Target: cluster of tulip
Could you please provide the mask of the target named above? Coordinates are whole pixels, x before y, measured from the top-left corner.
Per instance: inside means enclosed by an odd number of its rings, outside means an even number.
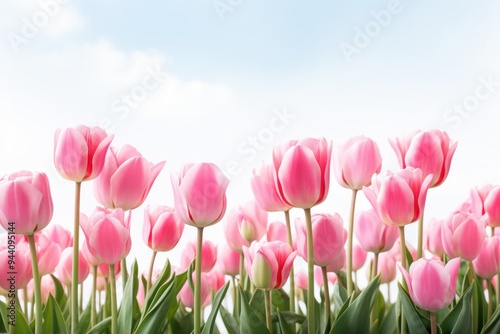
[[[274,148],[272,162],[255,171],[250,184],[256,199],[226,212],[226,191],[229,181],[216,165],[209,163],[186,164],[180,173],[171,176],[175,208],[149,204],[144,208],[143,241],[152,251],[150,269],[139,275],[137,262],[128,267],[126,259],[132,247],[131,212],[142,205],[165,162],[152,164],[131,146],[110,147],[113,137],[98,127],[80,126],[57,131],[55,135],[54,160],[56,169],[62,177],[75,183],[75,211],[73,233],[51,222],[53,210],[49,181],[45,173],[21,171],[0,178],[0,225],[9,232],[0,236],[0,293],[6,298],[0,301],[0,332],[19,333],[192,333],[254,333],[440,333],[496,333],[500,328],[500,289],[497,285],[500,268],[500,223],[500,186],[489,185],[473,188],[469,199],[446,219],[423,221],[427,191],[442,184],[446,180],[457,144],[440,130],[414,131],[390,142],[398,157],[401,170],[381,174],[382,158],[376,142],[364,136],[355,137],[335,147],[325,139],[292,140]],[[329,192],[331,166],[339,185],[352,190],[351,209],[346,225],[338,213],[311,213],[312,209],[325,200]],[[156,253],[173,250],[180,238],[186,224],[196,228],[198,238],[183,250],[179,268],[173,268],[168,261],[161,270],[154,270]],[[100,206],[89,217],[80,212],[80,183],[93,180],[94,194]],[[203,230],[223,219],[226,243],[217,246],[203,238]],[[395,280],[398,267],[402,275],[396,303],[391,302],[390,292],[384,297],[379,288]],[[405,226],[418,221],[417,250],[405,241]],[[356,200],[360,189],[372,205],[372,210],[355,212]],[[92,273],[92,289],[87,306],[83,305],[81,289],[88,275]],[[357,281],[357,272],[368,260],[368,285],[362,289]],[[285,221],[268,223],[268,212],[283,212]],[[307,262],[307,273],[293,269],[297,255]],[[290,222],[290,209],[303,209],[303,217]],[[116,280],[121,275],[124,293],[118,304]],[[223,303],[230,284],[233,290],[231,303]],[[204,317],[202,309],[211,304],[211,313]],[[81,228],[85,240],[78,241]],[[317,300],[316,285],[322,287]]]

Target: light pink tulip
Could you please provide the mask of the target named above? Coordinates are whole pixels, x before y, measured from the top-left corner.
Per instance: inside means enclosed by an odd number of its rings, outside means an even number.
[[[226,210],[226,189],[230,181],[215,164],[209,163],[186,164],[179,176],[172,175],[171,178],[173,188],[176,212],[178,213],[184,223],[201,228],[212,225],[221,220]]]
[[[478,217],[483,217],[486,213],[485,203],[487,199],[489,194],[495,187],[490,184],[483,184],[485,185],[477,186],[472,188],[470,194],[468,201],[470,204],[469,210],[459,210],[464,211],[474,214]],[[492,198],[489,200],[492,205]]]
[[[106,153],[113,138],[113,134],[108,136],[104,130],[98,127],[88,127],[81,124],[74,128],[58,129],[55,134],[54,149],[54,161],[56,169],[61,176],[71,181],[80,182],[96,178],[101,172],[104,165]]]
[[[394,256],[389,252],[379,254],[378,267],[377,274],[381,274],[381,284],[386,284],[390,283],[395,280],[396,276],[396,260]]]
[[[226,275],[233,276],[233,277],[239,274],[239,267],[241,254],[230,247],[225,243],[218,247],[219,251],[217,260],[222,271]]]
[[[0,224],[6,231],[12,231],[16,234],[30,235],[45,228],[52,219],[53,211],[53,204],[50,190],[49,181],[45,173],[23,171],[19,171],[2,177],[0,180]],[[9,226],[9,222],[14,223]]]
[[[52,224],[45,228],[42,232],[49,240],[58,244],[62,250],[69,247],[73,247],[73,238],[71,232],[60,225],[56,224]]]
[[[251,187],[257,202],[264,210],[272,212],[277,211],[286,211],[292,208],[285,203],[280,196],[277,187],[275,170],[272,164],[263,164],[257,173],[254,169],[251,183]]]
[[[245,257],[245,268],[255,286],[260,289],[267,289],[271,290],[281,288],[286,282],[289,276],[293,262],[296,256],[297,252],[293,250],[288,244],[278,241],[264,243],[260,243],[255,241],[248,247],[244,246],[243,250]]]
[[[398,226],[404,226],[418,220],[423,214],[427,192],[432,177],[430,174],[424,178],[421,170],[408,167],[394,174],[389,172],[385,177],[373,175],[372,188],[363,187],[363,192],[381,218],[386,224]]]
[[[301,289],[307,291],[308,289],[308,276],[306,272],[302,270],[299,270],[295,272],[295,280],[296,288]]]
[[[449,216],[444,222],[442,229],[442,239],[443,245],[446,255],[451,258],[461,257],[468,261],[472,261],[478,256],[485,238],[485,232],[484,223],[477,218],[476,216],[458,211],[456,211]]]
[[[223,287],[226,282],[224,273],[222,271],[218,266],[214,266],[214,268],[208,273],[209,287],[210,291],[215,294]]]
[[[440,257],[445,253],[442,238],[442,231],[444,220],[442,219],[430,219],[427,225],[427,227],[424,231],[424,244],[426,249],[433,254]]]
[[[321,267],[317,266],[315,266],[314,269],[314,276],[316,284],[320,287],[322,287],[324,284],[322,269]],[[336,273],[332,272],[327,272],[327,278],[329,282],[329,283],[333,284],[337,283],[337,277]]]
[[[406,133],[403,137],[393,140],[389,140],[396,154],[402,169],[409,167],[418,168],[422,170],[424,176],[433,175],[430,183],[430,187],[434,187],[438,186],[444,182],[448,175],[452,158],[457,146],[457,142],[452,142],[446,132],[437,129],[426,131],[413,131]]]
[[[44,305],[47,301],[50,294],[55,298],[55,283],[50,275],[46,275],[41,278],[40,286],[41,290],[41,300]],[[26,285],[27,294],[27,298],[29,302],[33,302],[34,292],[34,284],[33,279]],[[21,294],[23,301],[25,297],[23,292],[21,289]]]
[[[131,248],[130,221],[125,219],[124,212],[121,208],[113,210],[108,210],[97,208],[92,215],[88,218],[81,213],[80,220],[80,224],[84,233],[88,249],[92,255],[100,261],[109,264],[115,264],[127,256]]]
[[[234,249],[240,252],[242,251],[242,246],[249,246],[252,241],[260,241],[266,234],[268,219],[268,213],[258,206],[255,201],[250,201],[244,205],[232,210],[228,215],[225,221],[224,232],[228,245]]]
[[[401,245],[400,238],[398,238],[394,245],[387,253],[395,259],[395,261],[400,261],[401,263]],[[409,252],[414,262],[417,258],[417,251],[414,246],[407,241],[406,240],[405,244],[407,252]]]
[[[102,205],[108,208],[121,208],[126,211],[134,209],[141,205],[145,200],[155,180],[165,164],[164,161],[155,165],[144,158],[136,149],[129,145],[126,145],[119,149],[111,147],[106,155],[106,159],[103,170],[95,180],[94,185],[94,194],[98,202]]]
[[[490,279],[498,273],[500,273],[500,238],[496,236],[485,239],[478,256],[474,259],[472,263],[474,268],[474,272],[480,277],[486,279]]]
[[[30,253],[24,250],[20,250],[17,248],[17,244],[15,235],[8,235],[13,237],[9,240],[7,234],[5,234],[0,236],[1,240],[0,245],[0,288],[8,291],[12,290],[12,286],[16,290],[24,288],[33,277],[32,270],[32,265]]]
[[[357,271],[363,267],[366,261],[368,253],[358,244],[353,245],[353,259],[352,268],[355,273]]]
[[[358,136],[351,138],[339,146],[333,157],[334,173],[338,183],[343,187],[358,190],[362,189],[363,186],[369,186],[373,175],[381,172],[382,160],[378,146],[373,140],[364,136]]]
[[[458,271],[460,267],[460,259],[456,258],[448,262],[446,266],[439,260],[428,260],[422,258],[411,264],[409,274],[402,266],[398,266],[408,286],[408,291],[412,299],[417,306],[430,312],[435,312],[451,304],[455,296],[456,285],[457,281]]]
[[[193,309],[194,305],[194,295],[187,281],[178,294],[178,298],[183,305],[188,308]],[[200,296],[201,296],[202,306],[206,306],[210,300],[210,281],[208,277],[209,273],[201,273]],[[193,272],[193,284],[196,284],[196,278]]]
[[[217,248],[211,241],[207,240],[203,240],[202,246],[201,269],[202,272],[207,272],[211,271],[215,264],[217,259]],[[181,255],[180,264],[181,270],[187,269],[196,256],[196,241],[192,241],[187,243]]]
[[[347,232],[343,226],[343,221],[339,214],[335,213],[334,215],[326,214],[313,214],[311,218],[312,220],[312,231],[314,243],[314,264],[322,267],[331,265],[338,259],[344,249],[344,245],[347,238]],[[296,243],[298,255],[307,261],[307,238],[305,221],[301,218],[295,219],[296,237]]]
[[[56,275],[61,282],[69,287],[72,283],[72,261],[73,251],[72,247],[63,249],[60,257],[59,262],[55,270]],[[89,276],[90,269],[89,265],[83,256],[81,250],[79,253],[78,280],[78,284],[80,284]]]
[[[53,273],[56,267],[60,260],[61,250],[60,246],[56,243],[51,241],[43,234],[39,232],[34,234],[36,252],[37,252],[38,267],[40,276],[42,276]],[[30,254],[30,249],[28,240],[25,235],[19,242],[17,247],[17,251],[21,252],[25,252],[26,254]]]
[[[399,236],[399,231],[398,227],[386,224],[382,220],[375,210],[371,209],[366,211],[361,211],[356,214],[354,223],[355,225],[354,234],[365,251],[369,252],[378,253],[385,252],[391,249]]]
[[[286,243],[288,242],[286,225],[283,222],[279,221],[274,221],[268,225],[266,235],[267,241],[281,241]]]
[[[332,145],[323,138],[321,139],[307,138],[299,141],[290,141],[280,146],[275,147],[273,154],[274,166],[277,177],[277,186],[280,196],[285,203],[290,206],[307,209],[323,202],[328,195],[330,179],[330,168]]]
[[[185,223],[183,223],[175,212],[174,209],[169,207],[160,205],[156,206],[148,205],[144,211],[143,235],[143,240],[148,247],[157,252],[164,252],[172,250],[177,244],[183,232]]]
[[[336,260],[331,263],[327,266],[327,271],[329,272],[338,273],[342,270],[346,271],[345,270],[346,262],[346,254],[345,249],[342,249],[339,256],[336,259]]]
[[[487,215],[487,222],[489,226],[496,227],[500,227],[500,186],[496,186],[490,190],[484,201],[484,210]]]

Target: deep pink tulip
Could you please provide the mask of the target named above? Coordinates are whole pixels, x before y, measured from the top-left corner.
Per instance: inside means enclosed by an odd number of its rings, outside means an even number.
[[[408,167],[394,174],[389,172],[385,177],[373,175],[372,188],[363,187],[363,192],[381,218],[386,224],[400,226],[404,226],[417,220],[422,216],[424,209],[427,192],[432,176],[429,175],[424,178],[421,170]]]
[[[127,256],[131,248],[130,221],[125,219],[124,212],[121,208],[113,210],[108,210],[97,208],[89,218],[82,214],[80,216],[80,224],[84,233],[88,249],[92,255],[100,261],[109,264],[115,264]]]
[[[446,255],[451,258],[461,257],[468,261],[472,261],[478,256],[485,238],[485,232],[484,223],[475,216],[464,212],[456,211],[449,216],[444,222],[442,229],[442,239],[443,245]]]
[[[355,225],[354,234],[364,250],[368,252],[378,253],[385,252],[391,249],[399,236],[399,232],[398,227],[386,224],[383,222],[375,210],[371,209],[366,211],[361,211],[356,214],[354,223]]]
[[[307,138],[299,141],[290,141],[280,146],[275,147],[273,154],[274,166],[277,177],[277,185],[280,196],[285,203],[290,206],[307,209],[319,204],[325,200],[328,194],[330,179],[330,168],[332,145],[324,139]]]
[[[347,232],[343,226],[343,221],[339,214],[335,213],[334,215],[326,214],[313,214],[311,218],[312,220],[312,231],[314,243],[314,264],[321,267],[328,266],[335,262],[339,257],[344,249],[344,245],[347,238]],[[297,218],[295,221],[296,235],[296,242],[298,255],[307,261],[307,239],[305,222],[303,218]]]
[[[207,240],[203,240],[202,245],[202,255],[201,272],[207,272],[211,271],[215,264],[217,259],[217,248],[211,241]],[[196,256],[196,241],[192,241],[187,243],[181,255],[180,264],[181,262],[181,269],[187,269]]]
[[[16,234],[30,235],[45,228],[51,220],[53,213],[53,204],[50,190],[49,181],[45,173],[23,171],[19,171],[2,177],[0,180],[0,224],[6,231],[12,231]],[[14,223],[9,226],[9,222]]]
[[[277,211],[286,211],[292,208],[284,202],[278,192],[276,180],[276,174],[272,164],[263,164],[257,173],[254,169],[251,183],[251,187],[257,202],[264,210],[272,212]]]
[[[381,278],[381,284],[386,284],[390,283],[395,280],[396,276],[396,259],[390,252],[386,252],[379,255],[378,263],[378,267],[377,274],[380,274]]]
[[[143,240],[148,247],[157,252],[164,252],[172,250],[177,244],[183,232],[185,223],[183,223],[175,212],[174,209],[169,207],[160,205],[156,206],[148,205],[144,211],[143,235]]]
[[[357,271],[363,267],[366,261],[368,253],[358,244],[353,245],[353,261],[352,268],[355,273]]]
[[[314,277],[316,284],[320,287],[322,287],[324,284],[322,269],[321,267],[317,266],[315,266],[314,269]],[[333,284],[337,283],[337,277],[336,273],[332,272],[327,272],[327,278],[329,282],[329,283]]]
[[[487,215],[487,222],[489,226],[496,227],[500,227],[500,186],[494,186],[488,193],[484,201],[484,210]]]
[[[226,275],[233,276],[233,277],[239,274],[239,267],[241,254],[230,247],[224,243],[219,248],[218,256],[217,260],[222,271]]]
[[[94,193],[96,198],[99,203],[108,208],[121,208],[126,211],[136,208],[144,202],[155,180],[165,164],[164,161],[155,165],[144,158],[136,149],[129,145],[125,145],[119,150],[113,147],[108,150],[104,167],[102,171],[95,180],[94,185]]]
[[[0,236],[0,288],[8,291],[11,290],[11,286],[14,286],[16,290],[24,288],[33,277],[32,270],[32,264],[29,251],[21,250],[17,249],[17,243],[19,242],[19,238],[13,237],[13,239],[8,239],[7,234],[4,234]],[[15,261],[9,264],[9,260]],[[13,241],[9,244],[9,240]],[[13,254],[15,258],[11,258]],[[12,252],[9,252],[9,248]]]
[[[369,186],[373,175],[381,172],[382,160],[378,146],[373,140],[364,136],[358,136],[351,138],[339,146],[333,157],[334,173],[338,183],[343,187],[355,190],[360,190],[364,186]]]
[[[52,224],[45,228],[42,232],[49,240],[58,244],[62,250],[69,247],[73,247],[73,238],[71,232],[60,225],[56,224]]]
[[[193,309],[194,305],[194,296],[190,286],[187,281],[178,294],[178,298],[183,305],[188,308]],[[206,306],[210,300],[210,281],[208,277],[210,274],[203,272],[201,275],[200,294],[201,298],[202,306]],[[193,272],[192,280],[193,278],[193,284],[196,284],[196,276]]]
[[[427,227],[424,233],[424,244],[426,249],[433,254],[440,257],[445,253],[442,238],[442,230],[444,222],[444,219],[431,219],[427,225]]]
[[[61,282],[67,286],[72,285],[72,261],[73,251],[72,247],[70,248],[65,248],[62,252],[60,257],[59,262],[55,270],[56,275]],[[90,271],[89,265],[83,256],[81,250],[79,253],[78,280],[78,284],[83,283],[88,276]]]
[[[446,132],[436,129],[426,131],[413,131],[409,132],[402,137],[394,140],[389,140],[398,158],[401,168],[412,167],[421,169],[424,175],[433,175],[430,187],[434,187],[438,186],[444,182],[448,175],[452,158],[457,146],[457,142],[452,142]]]
[[[58,129],[55,134],[54,151],[54,161],[56,169],[61,176],[71,181],[80,182],[96,178],[101,172],[104,165],[106,153],[113,138],[113,135],[107,135],[105,131],[98,127],[88,127],[81,124],[74,128]]]
[[[281,241],[286,243],[288,242],[286,225],[283,222],[279,221],[274,221],[268,225],[266,235],[267,241]]]
[[[485,239],[478,256],[474,259],[472,263],[474,268],[474,272],[480,277],[486,279],[490,279],[498,273],[500,273],[500,238],[496,236]]]
[[[405,269],[399,265],[398,266],[408,286],[408,290],[411,297],[415,304],[421,308],[430,312],[435,312],[451,304],[455,296],[456,285],[457,281],[458,271],[460,267],[460,259],[456,258],[448,262],[446,266],[439,260],[428,260],[422,258],[411,264],[409,274]]]
[[[179,176],[172,174],[171,179],[173,188],[176,212],[178,213],[184,223],[201,228],[212,225],[221,220],[226,210],[226,189],[230,181],[215,164],[209,163],[186,164]]]
[[[297,252],[293,250],[288,244],[278,241],[260,243],[255,241],[248,247],[244,246],[243,250],[245,257],[245,268],[255,286],[260,289],[267,289],[271,290],[281,288],[286,282],[289,276],[293,262],[296,256]]]
[[[249,246],[252,241],[260,241],[266,234],[268,219],[268,213],[258,206],[255,201],[250,201],[244,205],[232,210],[228,215],[225,221],[224,232],[228,245],[234,249],[240,252],[242,251],[242,246]]]

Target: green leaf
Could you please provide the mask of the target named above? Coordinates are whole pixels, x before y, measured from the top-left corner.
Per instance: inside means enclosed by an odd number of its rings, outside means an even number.
[[[53,274],[50,275],[54,283],[55,289],[55,300],[59,306],[60,310],[64,310],[67,304],[67,296],[61,283]]]
[[[278,318],[279,324],[281,331],[282,334],[292,334],[296,333],[294,331],[287,322],[281,313],[282,312],[277,312],[277,316]]]
[[[228,333],[229,334],[240,334],[240,331],[239,326],[237,322],[229,311],[227,311],[222,305],[220,311],[223,322]]]
[[[398,282],[399,295],[399,299],[402,305],[403,309],[403,313],[405,320],[408,325],[409,331],[410,334],[428,334],[430,331],[430,321],[422,317],[418,312],[416,308],[407,293]]]
[[[89,328],[90,324],[91,302],[89,301],[80,316],[79,321],[79,332],[82,334],[86,333]]]
[[[15,306],[16,312],[14,328],[14,333],[17,334],[32,334],[33,332],[24,314],[21,309],[18,305]],[[8,331],[8,327],[10,319],[7,319],[7,324],[6,322],[7,329]]]
[[[143,308],[144,310],[148,310],[151,306],[156,295],[161,286],[163,286],[171,276],[172,275],[170,261],[169,263],[167,259],[167,262],[163,269],[161,273],[157,278],[155,282],[152,286],[145,298],[145,300]]]
[[[451,333],[453,334],[468,333],[472,332],[472,319],[470,305],[471,307],[471,299],[473,294],[473,290],[471,286],[469,286],[457,304],[444,320],[439,324],[442,330],[442,333],[445,334]]]
[[[63,334],[67,333],[66,324],[60,308],[58,304],[55,300],[53,296],[49,294],[48,300],[42,313],[44,321],[43,322],[43,329],[45,333],[59,333]]]
[[[0,301],[0,332],[5,333],[7,332],[8,324],[7,326],[8,321],[7,316],[7,306],[1,299]]]
[[[276,289],[271,291],[272,298],[271,296],[271,298],[273,311],[289,311],[290,298],[286,292],[282,289]]]
[[[132,333],[134,326],[134,319],[137,319],[137,316],[140,312],[136,297],[138,290],[138,268],[137,261],[134,261],[131,270],[129,278],[126,284],[122,299],[118,313],[117,328],[119,333],[127,334]]]
[[[111,317],[107,317],[100,322],[95,325],[87,334],[101,334],[111,328]]]
[[[334,307],[334,316],[335,320],[340,314],[340,312],[345,304],[346,306],[344,310],[344,312],[348,305],[349,304],[346,305],[346,301],[348,300],[347,294],[347,290],[342,286],[338,284],[335,284],[333,288],[333,299],[332,299]]]
[[[395,308],[396,310],[395,304],[391,304],[391,305],[380,325],[378,333],[383,334],[388,334],[395,333],[397,330],[397,320],[396,313]]]
[[[365,289],[339,316],[334,324],[330,333],[370,333],[370,319],[369,315],[373,305],[380,284],[380,276],[375,277]]]
[[[259,316],[261,320],[265,323],[266,319],[265,308],[265,298],[264,291],[260,289],[256,289],[253,295],[250,300],[249,305],[252,310],[254,310],[255,314]]]
[[[219,291],[216,295],[214,300],[212,304],[212,308],[208,318],[202,330],[202,334],[209,334],[213,332],[213,329],[215,325],[215,321],[220,307],[229,287],[230,282],[228,281]]]
[[[270,333],[265,324],[257,314],[254,309],[250,307],[247,296],[242,290],[239,286],[240,300],[241,305],[240,324],[240,329],[241,333]]]
[[[497,307],[496,311],[493,314],[490,320],[486,323],[481,332],[481,334],[495,334],[500,333],[500,307]]]

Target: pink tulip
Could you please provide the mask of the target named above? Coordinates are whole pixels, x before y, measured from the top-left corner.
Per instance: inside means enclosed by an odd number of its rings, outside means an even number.
[[[485,207],[486,203],[485,203],[488,197],[490,192],[496,187],[490,184],[485,184],[481,186],[477,186],[472,188],[469,197],[470,209],[466,212],[474,214],[478,217],[482,217],[487,213]],[[490,205],[493,204],[493,198],[489,198]]]
[[[148,247],[157,252],[164,252],[172,250],[177,244],[181,236],[184,229],[184,224],[175,212],[173,208],[159,205],[157,206],[148,205],[144,211],[143,235],[143,240]]]
[[[386,284],[390,283],[395,280],[396,276],[396,258],[389,252],[379,254],[378,267],[377,274],[381,274],[381,284]]]
[[[45,228],[51,220],[53,213],[53,204],[50,190],[49,181],[45,173],[41,173],[24,171],[20,171],[0,178],[0,224],[6,231],[12,231],[16,234],[30,235]]]
[[[255,241],[248,247],[244,246],[243,250],[245,257],[245,268],[255,286],[260,289],[279,289],[285,284],[289,276],[297,252],[293,250],[288,244],[278,241],[263,243],[259,243]]]
[[[281,241],[286,243],[288,242],[286,225],[283,222],[279,221],[274,221],[268,225],[266,237],[267,237],[267,241]]]
[[[366,261],[367,257],[367,253],[360,245],[356,244],[353,247],[353,262],[352,267],[353,265],[353,271],[355,272],[362,268],[364,265]]]
[[[326,266],[328,272],[338,273],[342,270],[345,270],[346,260],[346,253],[344,249],[342,249],[338,257],[332,262],[328,265]]]
[[[427,229],[424,232],[424,244],[426,249],[433,254],[440,257],[445,253],[442,238],[442,230],[444,222],[444,219],[437,220],[439,219],[431,219],[427,225]]]
[[[372,209],[365,211],[361,211],[356,214],[354,224],[355,224],[354,233],[361,246],[367,252],[379,253],[388,251],[393,247],[395,242],[399,236],[399,232],[398,227],[386,224],[382,221],[377,212]]]
[[[487,215],[487,222],[489,226],[496,227],[500,227],[500,186],[494,186],[488,194],[484,201],[484,210]]]
[[[264,210],[272,212],[275,211],[286,211],[292,208],[291,206],[286,204],[281,198],[276,187],[276,177],[273,165],[269,164],[263,164],[257,173],[254,169],[251,183],[251,187],[257,202]]]
[[[113,147],[108,150],[104,167],[102,171],[96,179],[94,185],[94,193],[97,201],[107,208],[121,208],[126,211],[134,209],[140,206],[145,200],[155,180],[165,164],[164,161],[155,165],[144,158],[136,149],[129,145],[125,145],[119,150]]]
[[[451,258],[461,257],[468,261],[472,261],[478,256],[485,238],[485,231],[484,224],[476,216],[458,211],[456,211],[445,220],[442,229],[442,239],[443,245],[446,255]]]
[[[277,186],[280,196],[285,203],[290,206],[307,209],[319,204],[325,200],[328,194],[330,179],[331,143],[328,143],[324,138],[320,139],[307,138],[299,141],[290,141],[280,146],[275,147],[273,154],[274,166],[277,177]]]
[[[9,240],[6,234],[0,236],[2,240],[0,244],[0,288],[7,290],[12,290],[12,286],[16,290],[24,288],[33,277],[32,270],[32,265],[30,253],[23,250],[17,249],[17,244],[15,235],[9,235]]]
[[[394,244],[394,245],[388,252],[389,255],[393,257],[396,261],[401,261],[401,242],[399,237]],[[407,252],[409,252],[414,262],[417,258],[417,251],[413,245],[408,242],[405,242],[405,244]]]
[[[343,251],[345,242],[347,238],[347,232],[344,228],[342,219],[339,214],[335,213],[334,215],[326,214],[315,214],[311,216],[312,224],[312,231],[314,243],[314,264],[322,267],[327,266],[335,262],[339,257]],[[305,221],[301,218],[295,219],[296,239],[298,255],[307,261],[307,241]]]
[[[215,266],[208,274],[209,286],[210,291],[214,293],[215,294],[223,287],[226,282],[225,280],[225,276],[220,267]]]
[[[428,260],[422,258],[411,264],[409,273],[402,267],[398,265],[401,272],[408,286],[408,291],[412,299],[417,306],[430,312],[435,312],[451,304],[454,299],[458,273],[460,266],[460,258],[452,259],[446,266],[439,260]]]
[[[46,303],[50,294],[51,295],[55,298],[55,284],[51,276],[47,275],[41,277],[41,283],[40,281],[41,289],[41,300],[43,304],[47,304]],[[33,302],[34,290],[34,283],[32,279],[27,285],[26,287],[27,293],[27,298],[29,302]],[[25,297],[23,293],[22,295],[23,301]]]
[[[188,308],[193,309],[194,305],[194,297],[193,293],[187,281],[178,294],[178,298],[183,305]],[[201,273],[201,287],[200,292],[202,304],[207,304],[210,300],[210,281],[208,278],[209,273]],[[195,284],[196,280],[194,273],[193,274],[193,284]]]
[[[201,272],[207,272],[211,271],[215,264],[217,259],[217,248],[211,241],[207,240],[203,240],[202,246],[201,267]],[[188,268],[191,263],[196,257],[196,241],[192,241],[187,243],[181,255],[180,263],[183,270]]]
[[[70,231],[66,229],[60,225],[56,224],[52,224],[45,228],[42,232],[49,240],[58,244],[62,250],[69,247],[73,247],[73,238]]]
[[[62,283],[68,286],[72,285],[72,264],[73,248],[67,248],[62,251],[59,261],[60,261],[55,269],[56,275]],[[89,265],[83,256],[81,250],[79,253],[78,280],[77,284],[81,284],[88,277],[90,270]]]
[[[424,209],[427,192],[432,176],[429,175],[424,178],[421,170],[408,167],[395,174],[389,172],[385,177],[373,175],[372,188],[363,187],[363,192],[381,218],[386,224],[400,226],[404,226],[417,220],[422,216]]]
[[[296,288],[301,289],[307,291],[308,289],[308,276],[306,272],[302,270],[299,270],[295,272],[295,280]]]
[[[268,213],[259,207],[255,201],[251,201],[246,204],[237,208],[229,213],[225,222],[224,232],[228,245],[234,249],[240,252],[242,251],[242,246],[249,246],[252,241],[260,241],[266,233],[268,218]]]
[[[113,210],[108,210],[97,208],[92,215],[88,218],[81,213],[80,220],[80,224],[84,233],[88,249],[92,255],[100,261],[109,264],[115,264],[127,256],[131,248],[130,225],[130,221],[124,219],[124,212],[121,208]]]
[[[493,237],[485,239],[480,251],[477,257],[472,262],[474,268],[474,272],[480,277],[486,279],[490,279],[498,273],[500,273],[500,238],[497,236],[493,236]]]
[[[58,129],[55,134],[54,151],[54,161],[56,169],[61,176],[71,181],[80,182],[96,178],[101,172],[104,165],[106,153],[113,138],[112,134],[108,136],[104,130],[98,127],[90,127],[80,125],[75,128]]]
[[[320,287],[322,287],[324,284],[322,269],[321,267],[317,266],[315,266],[314,271],[314,276],[316,284]],[[327,272],[327,278],[329,282],[329,283],[333,284],[337,283],[337,275],[333,272]]]
[[[457,142],[452,142],[446,132],[437,129],[426,131],[413,131],[409,132],[402,137],[394,140],[390,140],[390,143],[397,155],[401,168],[411,167],[421,169],[424,176],[433,175],[430,183],[430,187],[434,187],[438,186],[444,182],[448,175],[452,158],[457,146]]]
[[[97,266],[97,275],[98,277],[107,278],[109,277],[110,271],[109,265],[106,263],[102,263]],[[119,262],[115,263],[115,277],[118,278],[120,274],[121,270],[121,264],[122,263]]]
[[[363,186],[370,186],[372,175],[380,173],[382,164],[382,160],[378,146],[373,140],[364,136],[358,136],[349,139],[337,148],[337,152],[334,153],[334,172],[338,183],[343,187],[358,190],[362,189]]]
[[[219,248],[219,252],[217,260],[222,271],[226,275],[233,276],[233,277],[239,274],[239,267],[241,254],[230,247],[226,244],[222,244]]]
[[[56,243],[49,240],[44,234],[40,233],[35,233],[34,237],[35,241],[35,246],[37,254],[38,266],[40,276],[42,276],[53,273],[56,267],[60,260],[61,250],[60,246]],[[27,237],[25,235],[18,244],[17,251],[27,253],[25,254],[30,254],[30,249]]]
[[[102,262],[102,261],[94,256],[90,251],[88,247],[88,245],[86,240],[84,237],[81,249],[82,254],[88,264],[93,266],[97,266],[103,263]]]
[[[229,183],[228,179],[216,165],[209,163],[198,163],[196,164],[189,164],[184,167],[179,176],[172,175],[171,179],[173,188],[176,211],[179,215],[184,223],[201,228],[212,225],[221,220],[226,210],[226,189]]]

